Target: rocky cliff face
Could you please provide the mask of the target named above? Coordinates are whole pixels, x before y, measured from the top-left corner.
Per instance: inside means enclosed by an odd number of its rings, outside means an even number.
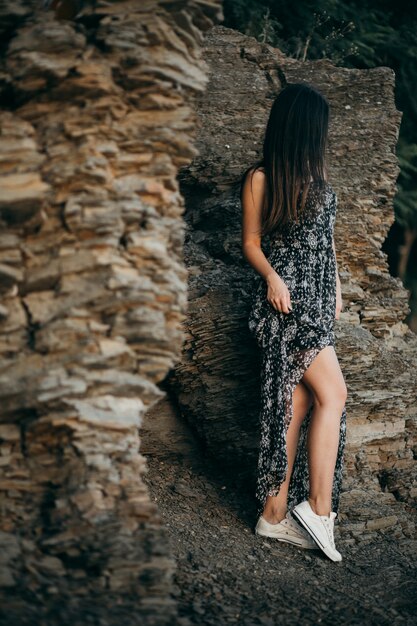
[[[233,472],[247,478],[252,490],[258,449],[259,355],[248,334],[247,321],[250,288],[254,270],[244,260],[241,250],[241,210],[238,193],[240,175],[261,153],[263,133],[273,99],[287,82],[308,81],[320,88],[331,103],[329,176],[339,197],[335,239],[344,303],[343,315],[335,323],[338,355],[348,388],[348,439],[346,448],[344,490],[341,501],[340,526],[345,540],[366,539],[378,530],[410,535],[414,522],[410,507],[416,496],[416,380],[417,338],[403,322],[408,310],[407,295],[399,279],[389,275],[386,255],[380,250],[394,217],[392,203],[399,169],[395,153],[401,114],[394,106],[394,71],[385,67],[363,71],[336,67],[326,60],[300,63],[253,39],[217,25],[208,32],[203,53],[210,66],[208,87],[197,103],[199,156],[181,172],[182,190],[186,198],[187,238],[185,252],[190,273],[188,313],[183,357],[170,379],[185,414],[203,439],[206,451]]]
[[[394,76],[391,70],[355,71],[336,68],[326,61],[301,64],[224,27],[209,30],[202,52],[202,34],[221,18],[217,0],[94,3],[77,12],[77,2],[60,2],[58,12],[40,10],[38,2],[3,3],[0,10],[3,44],[0,78],[0,282],[2,294],[0,309],[0,580],[3,610],[9,623],[84,623],[105,617],[108,623],[166,624],[176,612],[170,593],[174,565],[159,514],[143,481],[147,468],[138,433],[144,414],[164,396],[158,384],[172,370],[172,383],[184,412],[203,440],[206,451],[240,475],[252,479],[257,450],[258,355],[247,333],[246,320],[251,271],[242,258],[240,244],[240,208],[236,192],[241,172],[258,154],[271,100],[286,81],[307,79],[321,87],[332,103],[331,176],[339,197],[336,243],[345,304],[342,319],[337,322],[338,351],[350,392],[346,478],[342,504],[345,539],[363,538],[382,528],[408,534],[413,526],[406,510],[413,497],[416,408],[414,395],[416,339],[403,323],[407,298],[399,280],[390,278],[381,245],[393,219],[392,202],[398,168],[394,152],[400,118],[393,99]],[[184,259],[184,205],[176,176],[181,166],[188,230]]]
[[[144,413],[164,395],[157,385],[179,358],[187,300],[186,269],[183,262],[183,201],[178,189],[177,170],[198,153],[193,145],[195,120],[192,98],[206,86],[206,67],[200,51],[202,33],[221,17],[220,3],[215,0],[193,0],[184,3],[166,2],[84,3],[84,9],[77,13],[77,3],[58,2],[64,21],[52,10],[43,12],[35,2],[2,3],[3,51],[1,63],[0,162],[0,278],[2,301],[0,308],[0,548],[0,586],[6,591],[1,603],[9,623],[40,623],[42,615],[52,623],[84,624],[105,614],[107,623],[135,624],[166,623],[176,612],[170,593],[174,564],[158,512],[141,477],[147,470],[138,432]]]

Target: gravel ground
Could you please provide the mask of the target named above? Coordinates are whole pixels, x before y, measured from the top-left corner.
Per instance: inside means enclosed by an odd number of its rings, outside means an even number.
[[[254,534],[254,503],[245,489],[235,484],[232,477],[226,478],[208,463],[184,457],[161,458],[150,454],[147,458],[149,471],[145,478],[153,500],[158,503],[161,516],[164,521],[177,565],[173,595],[178,604],[179,613],[178,626],[235,624],[245,626],[261,626],[320,624],[410,625],[417,624],[416,556],[417,540],[398,541],[385,535],[376,541],[351,545],[340,542],[336,522],[335,531],[336,546],[344,557],[340,563],[331,562],[320,550],[308,551],[268,538],[263,538]]]

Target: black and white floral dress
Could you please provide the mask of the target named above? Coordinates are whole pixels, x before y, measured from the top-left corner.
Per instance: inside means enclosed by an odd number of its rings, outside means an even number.
[[[268,261],[287,285],[291,296],[292,312],[284,313],[277,311],[267,300],[267,284],[259,274],[255,274],[248,325],[261,350],[261,384],[260,441],[257,476],[256,498],[259,504],[257,518],[262,513],[267,495],[277,495],[288,470],[286,432],[293,415],[292,394],[307,368],[326,345],[335,345],[334,325],[336,301],[336,263],[332,243],[337,204],[337,195],[329,183],[310,183],[306,207],[299,223],[291,222],[282,228],[270,241]],[[311,405],[301,426],[297,452],[289,486],[288,509],[309,497],[307,442],[307,431],[313,409]],[[346,406],[341,413],[339,444],[334,475],[332,498],[332,510],[338,512],[342,475],[346,434]]]

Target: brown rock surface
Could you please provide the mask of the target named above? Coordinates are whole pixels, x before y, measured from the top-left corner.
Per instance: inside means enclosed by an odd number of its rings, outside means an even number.
[[[158,450],[158,425],[174,430],[173,418],[155,406],[164,395],[158,384],[175,366],[175,389],[181,407],[203,442],[202,449],[244,479],[253,480],[257,449],[258,356],[246,328],[251,273],[240,252],[240,210],[236,187],[241,171],[257,156],[270,103],[285,80],[312,80],[327,93],[332,105],[331,176],[339,197],[336,243],[346,311],[336,326],[340,359],[350,391],[347,455],[341,533],[346,544],[371,539],[377,532],[409,535],[414,528],[409,506],[415,496],[416,338],[404,324],[407,296],[399,280],[390,277],[381,245],[393,219],[392,202],[398,170],[395,152],[400,117],[393,100],[394,75],[387,67],[365,72],[334,67],[326,61],[299,63],[224,27],[210,30],[201,54],[202,33],[221,17],[218,0],[147,1],[88,5],[73,21],[57,19],[53,12],[42,12],[34,2],[3,3],[0,12],[5,53],[0,66],[0,223],[0,406],[0,582],[4,623],[116,623],[165,624],[177,613],[175,600],[170,594],[174,564],[165,527],[143,479],[148,470],[138,431],[149,408],[156,421],[146,430],[149,450]],[[188,227],[184,262],[184,205],[176,175],[181,165]],[[184,430],[174,431],[182,454],[195,454]],[[193,494],[185,483],[180,488],[187,499]],[[203,95],[210,70],[209,92]],[[172,437],[161,438],[168,449]],[[197,146],[194,141],[196,123],[199,129]]]
[[[332,184],[339,196],[335,238],[344,304],[343,316],[335,322],[338,355],[348,388],[348,437],[345,459],[345,474],[340,517],[342,533],[351,538],[373,534],[377,531],[409,536],[415,527],[416,467],[415,461],[417,406],[416,390],[417,338],[403,322],[408,309],[407,294],[400,280],[389,275],[387,260],[380,248],[394,219],[392,203],[399,169],[395,152],[401,115],[394,104],[394,72],[385,66],[371,70],[351,70],[335,66],[327,60],[300,62],[287,58],[280,51],[219,25],[206,34],[204,56],[210,67],[207,90],[197,101],[199,155],[179,173],[186,202],[187,232],[185,254],[190,273],[188,316],[185,326],[186,336],[182,360],[169,380],[179,399],[181,410],[201,436],[206,451],[228,470],[246,478],[253,493],[258,444],[259,355],[246,328],[253,270],[241,255],[241,210],[237,188],[242,171],[259,157],[262,145],[263,133],[273,99],[286,82],[309,81],[322,90],[331,104],[329,167]]]
[[[87,3],[73,21],[57,19],[53,11],[42,11],[38,2],[3,3],[0,9],[4,27],[0,88],[0,281],[2,296],[0,315],[0,523],[2,610],[3,623],[116,624],[166,624],[176,614],[176,604],[170,593],[175,565],[158,511],[142,479],[147,470],[138,432],[144,413],[164,395],[157,385],[179,357],[186,306],[186,269],[183,262],[183,204],[176,177],[178,169],[197,154],[193,145],[195,116],[190,100],[206,87],[206,66],[201,55],[202,32],[222,17],[219,0],[194,0],[184,3],[162,2]]]

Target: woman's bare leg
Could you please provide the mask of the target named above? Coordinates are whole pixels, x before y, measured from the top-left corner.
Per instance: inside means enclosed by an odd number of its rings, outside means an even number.
[[[309,481],[310,485],[309,502],[314,512],[319,515],[329,515],[331,510],[331,504],[333,481],[339,441],[340,427],[340,420],[347,395],[347,389],[335,351],[333,346],[325,346],[304,373],[302,380],[310,390],[314,398],[314,404],[307,436],[307,443],[309,470]]]
[[[304,384],[301,381],[295,388],[293,394],[293,416],[289,425],[286,436],[288,463],[288,470],[286,478],[282,484],[279,492],[277,496],[268,496],[264,507],[263,516],[267,521],[273,524],[278,522],[285,518],[287,510],[287,502],[289,485],[292,471],[296,455],[301,425],[308,410],[313,400],[313,396]]]

